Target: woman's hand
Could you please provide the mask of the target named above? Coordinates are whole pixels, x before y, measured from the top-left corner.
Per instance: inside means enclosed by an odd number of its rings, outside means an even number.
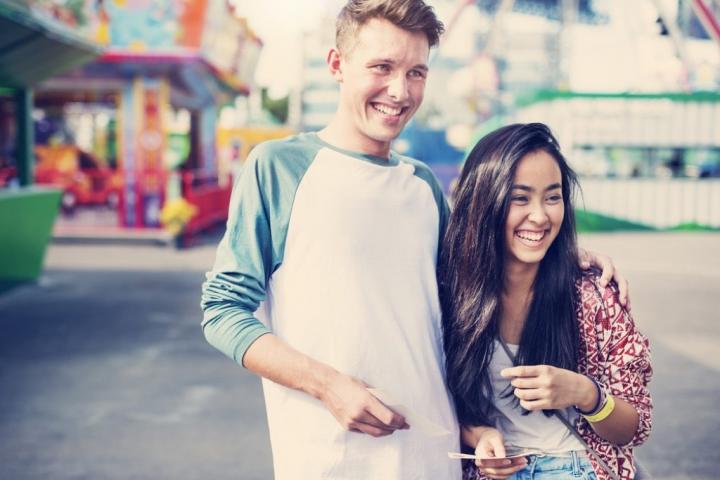
[[[590,411],[596,403],[598,392],[592,380],[585,376],[568,370],[546,365],[536,365],[534,366],[519,366],[503,369],[500,374],[506,378],[511,378],[511,384],[514,388],[514,394],[520,401],[520,405],[525,409],[531,411],[550,409],[563,409],[574,405],[584,411]]]
[[[486,476],[492,479],[504,479],[521,470],[527,465],[527,461],[525,457],[509,459],[504,458],[506,454],[503,439],[502,433],[496,429],[491,427],[476,427],[472,429],[474,438],[478,439],[475,451],[476,459],[475,463],[479,470]]]

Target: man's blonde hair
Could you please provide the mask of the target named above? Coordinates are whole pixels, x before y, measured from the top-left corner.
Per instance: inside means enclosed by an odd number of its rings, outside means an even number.
[[[336,46],[342,52],[349,53],[352,49],[359,29],[364,23],[373,18],[378,18],[387,20],[398,27],[411,32],[421,32],[425,34],[430,47],[434,47],[439,43],[439,39],[444,31],[444,25],[437,17],[432,7],[428,6],[423,0],[349,0],[338,15],[336,26]]]

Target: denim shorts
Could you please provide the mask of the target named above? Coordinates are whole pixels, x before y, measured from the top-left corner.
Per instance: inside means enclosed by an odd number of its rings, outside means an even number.
[[[559,456],[531,455],[527,457],[528,461],[526,468],[509,477],[508,480],[580,480],[597,480],[591,464],[585,453],[569,452],[567,455]]]

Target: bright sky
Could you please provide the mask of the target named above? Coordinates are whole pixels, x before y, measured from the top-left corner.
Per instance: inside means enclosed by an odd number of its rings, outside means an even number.
[[[346,0],[231,0],[237,7],[238,13],[248,19],[249,24],[262,40],[264,44],[255,77],[259,85],[269,87],[271,96],[276,97],[284,96],[290,87],[294,85],[301,66],[300,40],[302,32],[315,29],[320,19],[328,17],[334,18]]]
[[[320,21],[332,21],[346,0],[231,0],[236,4],[239,14],[247,18],[250,25],[262,39],[264,44],[255,77],[257,84],[270,89],[270,95],[277,98],[286,95],[288,90],[299,83],[298,79],[301,68],[301,32],[316,29]],[[659,62],[657,52],[641,51],[636,47],[629,64],[618,64],[617,57],[628,57],[626,44],[633,44],[639,30],[655,29],[654,19],[658,17],[654,0],[635,0],[631,3],[626,0],[597,0],[600,9],[610,14],[617,29],[613,36],[617,40],[612,46],[602,43],[607,41],[607,31],[600,44],[590,43],[574,50],[573,61],[579,86],[598,89],[598,85],[584,85],[587,80],[591,83],[601,81],[604,86],[609,87],[607,75],[598,76],[598,72],[614,72],[618,77],[619,84],[610,89],[627,89],[628,80],[618,73],[627,70],[639,70],[631,67],[641,60],[651,65],[653,71]],[[460,58],[470,58],[473,52],[468,52],[474,43],[472,36],[463,35],[477,28],[485,20],[472,9],[465,9],[452,35],[443,39],[442,55],[456,55]],[[447,23],[450,17],[462,0],[427,0],[436,10],[439,17]],[[674,14],[674,0],[660,0],[667,13]],[[662,53],[674,61],[671,47],[662,46]],[[597,52],[605,52],[610,55],[607,65]],[[653,84],[644,78],[638,78],[635,82]],[[517,24],[515,28],[526,29],[530,27]],[[587,55],[588,50],[594,51],[594,55]]]

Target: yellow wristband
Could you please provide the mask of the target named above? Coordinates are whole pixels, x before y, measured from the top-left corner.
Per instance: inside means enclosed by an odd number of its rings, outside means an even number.
[[[596,423],[606,419],[614,410],[615,406],[615,402],[613,396],[608,393],[606,396],[606,400],[603,406],[596,414],[592,415],[582,415],[586,420],[592,423]]]

